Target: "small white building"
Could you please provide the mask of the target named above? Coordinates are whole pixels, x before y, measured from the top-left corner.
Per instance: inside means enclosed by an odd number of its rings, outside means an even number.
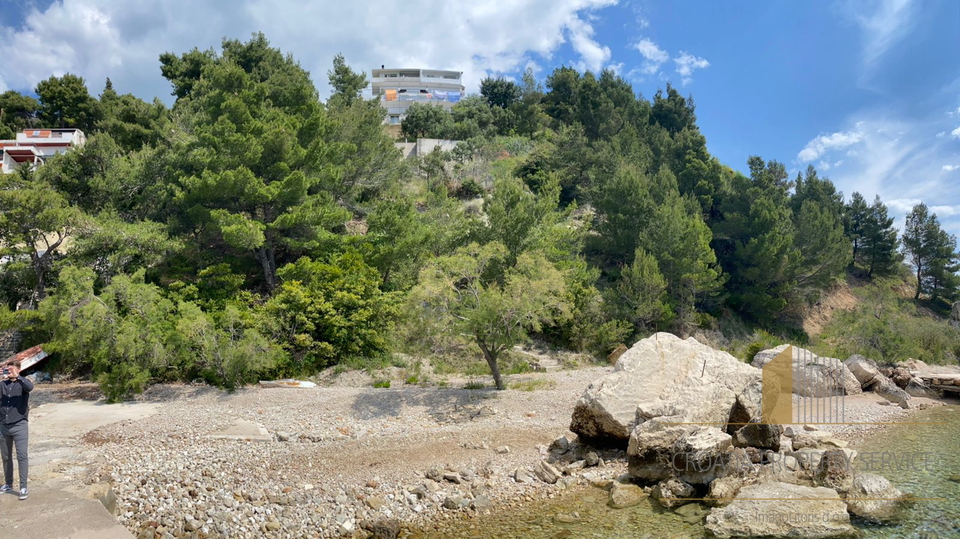
[[[399,125],[403,119],[408,108],[415,103],[423,103],[439,105],[448,111],[465,96],[465,88],[462,83],[462,72],[456,71],[410,68],[383,68],[371,70],[371,90],[374,98],[379,98],[387,111],[386,123],[390,125]]]
[[[14,172],[25,163],[33,169],[43,164],[47,158],[57,154],[64,153],[75,147],[82,146],[86,140],[85,134],[81,130],[72,128],[53,128],[50,129],[26,130],[17,134],[15,140],[0,140],[0,158],[0,173],[9,174]]]

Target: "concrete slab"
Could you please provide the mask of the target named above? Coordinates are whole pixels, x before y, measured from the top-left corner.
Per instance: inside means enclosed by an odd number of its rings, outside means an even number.
[[[255,422],[246,420],[241,420],[232,426],[222,431],[213,433],[207,436],[208,438],[215,439],[236,440],[258,442],[268,442],[273,440],[273,438],[266,429]]]
[[[51,489],[42,485],[31,485],[30,496],[26,501],[19,501],[17,496],[8,494],[0,495],[0,528],[3,539],[134,539],[133,535],[108,513],[100,501],[79,499],[76,495],[62,490]]]
[[[30,410],[30,431],[31,439],[70,438],[84,434],[102,426],[121,421],[142,419],[156,413],[159,407],[158,403],[129,403],[107,404],[102,401],[93,402],[85,401],[73,401],[58,403],[48,403]]]

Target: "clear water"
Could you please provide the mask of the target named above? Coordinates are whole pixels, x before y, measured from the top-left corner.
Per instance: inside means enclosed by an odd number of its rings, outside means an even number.
[[[917,500],[905,509],[896,525],[880,526],[854,520],[854,524],[862,530],[864,539],[960,539],[960,483],[950,480],[960,474],[960,406],[946,406],[911,414],[910,421],[916,423],[946,423],[935,425],[903,425],[891,427],[855,445],[860,452],[889,452],[899,454],[918,452],[935,452],[935,463],[916,466],[885,466],[881,474],[902,491],[918,498],[943,498],[939,501]],[[558,498],[513,511],[479,517],[451,524],[441,524],[440,529],[414,534],[417,538],[480,538],[569,539],[582,538],[609,539],[698,539],[707,536],[701,523],[686,522],[680,515],[663,509],[650,498],[637,507],[615,510],[607,506],[607,492],[587,487],[565,494]]]
[[[889,479],[897,488],[918,498],[939,498],[943,501],[919,500],[908,506],[897,526],[874,526],[856,522],[863,530],[865,538],[888,539],[960,539],[960,482],[952,481],[951,476],[960,480],[960,406],[945,406],[910,415],[909,421],[921,423],[945,423],[940,425],[899,425],[870,438],[856,448],[862,451],[885,451],[901,455],[912,453],[932,452],[934,457],[922,465],[910,466],[888,466],[881,474]]]

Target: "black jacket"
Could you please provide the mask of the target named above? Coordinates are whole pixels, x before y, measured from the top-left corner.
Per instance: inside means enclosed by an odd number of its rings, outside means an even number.
[[[29,392],[33,390],[34,384],[23,376],[20,376],[15,380],[4,379],[0,384],[0,422],[6,425],[11,425],[20,421],[28,419],[29,405],[28,407]]]

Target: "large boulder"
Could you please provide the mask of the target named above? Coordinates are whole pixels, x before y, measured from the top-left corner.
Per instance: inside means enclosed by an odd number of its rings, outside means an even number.
[[[872,386],[872,390],[878,395],[891,402],[898,405],[904,409],[910,409],[910,395],[890,380],[884,377],[883,381]]]
[[[907,384],[907,385],[904,389],[905,392],[912,397],[939,398],[940,395],[938,390],[932,388],[919,377],[913,377]]]
[[[853,395],[862,393],[860,382],[840,360],[835,358],[821,357],[805,349],[792,346],[793,393],[804,397],[826,397],[840,394]],[[789,345],[785,344],[774,348],[761,351],[755,355],[751,364],[755,367],[761,369],[786,349]]]
[[[677,422],[708,424],[725,429],[735,408],[742,413],[759,416],[761,373],[726,352],[716,350],[691,338],[683,339],[668,333],[658,333],[638,342],[619,358],[612,373],[591,384],[576,404],[572,417],[570,429],[579,435],[581,440],[594,444],[624,446],[636,425],[655,418],[670,416]]]
[[[783,431],[782,426],[772,424],[752,423],[744,426],[735,432],[733,436],[732,442],[735,447],[755,447],[759,449],[771,450],[775,452],[780,451],[780,436]]]
[[[879,382],[884,378],[879,369],[875,361],[858,354],[849,357],[844,364],[857,379],[860,382],[862,389],[866,390],[874,384]]]
[[[732,452],[727,450],[732,447],[732,436],[714,427],[708,427],[696,426],[677,440],[675,444],[671,463],[673,473],[679,478],[689,483],[701,485],[708,484],[715,479],[728,473],[728,467],[737,465]]]
[[[822,487],[817,488],[780,482],[765,482],[742,487],[734,500],[727,506],[714,508],[706,518],[706,529],[718,538],[747,537],[787,537],[795,539],[815,539],[849,537],[857,537],[858,531],[851,524],[845,503],[834,490]]]
[[[846,498],[849,512],[865,519],[882,522],[894,519],[905,496],[885,478],[876,474],[862,473],[855,476]]]

